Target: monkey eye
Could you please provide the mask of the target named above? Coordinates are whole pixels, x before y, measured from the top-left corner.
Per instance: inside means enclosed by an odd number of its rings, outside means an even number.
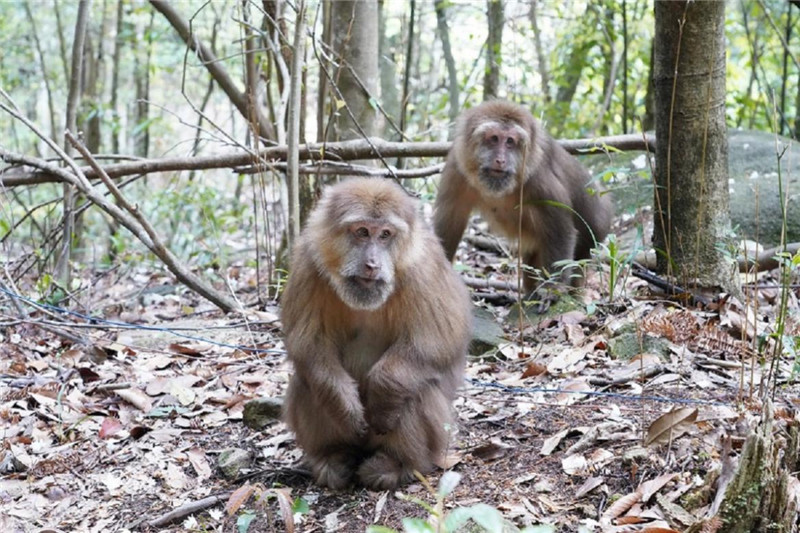
[[[489,139],[492,144],[495,144],[499,142],[499,137],[496,135],[492,135]]]
[[[378,237],[382,240],[386,240],[389,239],[392,235],[391,231],[387,229],[383,229]]]
[[[367,228],[363,226],[356,228],[353,233],[356,237],[361,238],[368,238],[369,236],[369,232],[368,228]]]
[[[512,147],[516,144],[515,140],[511,137],[508,137],[506,140],[506,145],[510,147]]]

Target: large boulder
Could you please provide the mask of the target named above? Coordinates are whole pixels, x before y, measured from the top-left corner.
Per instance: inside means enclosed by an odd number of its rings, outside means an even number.
[[[766,247],[779,244],[782,219],[778,182],[778,153],[788,146],[780,161],[783,194],[789,193],[789,200],[786,212],[787,238],[789,242],[800,242],[800,145],[788,138],[777,137],[773,134],[759,131],[729,130],[729,171],[731,190],[730,207],[732,226],[737,236],[742,239],[757,240]],[[584,162],[595,176],[610,172],[623,179],[613,187],[615,206],[618,214],[630,213],[637,208],[653,204],[653,190],[649,164],[641,151],[606,155],[583,156]]]

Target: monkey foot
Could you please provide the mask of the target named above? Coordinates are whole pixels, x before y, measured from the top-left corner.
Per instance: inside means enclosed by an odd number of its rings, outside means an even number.
[[[352,454],[344,452],[340,452],[321,457],[306,457],[309,463],[317,483],[322,486],[326,486],[334,490],[339,490],[348,486],[352,480],[357,462],[357,458]]]
[[[374,455],[363,462],[359,468],[357,474],[359,479],[363,485],[372,490],[387,490],[396,488],[403,482],[411,478],[411,471],[407,469],[396,459],[389,456],[383,452],[379,452]]]

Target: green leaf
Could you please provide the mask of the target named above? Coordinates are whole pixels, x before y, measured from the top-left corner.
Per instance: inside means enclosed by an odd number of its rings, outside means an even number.
[[[470,507],[462,507],[455,509],[448,514],[445,520],[445,525],[446,531],[455,531],[471,519],[489,533],[502,533],[504,520],[501,513],[496,509],[486,504],[477,504]]]
[[[440,498],[445,498],[454,490],[461,480],[461,475],[452,471],[447,471],[442,476],[439,483],[437,493]]]
[[[501,513],[496,509],[486,504],[481,503],[471,507],[472,513],[471,518],[478,524],[489,532],[492,533],[502,533],[503,529],[503,518]]]
[[[308,502],[301,497],[297,497],[294,501],[292,505],[292,510],[293,514],[299,514],[303,515],[309,513],[310,509]]]
[[[402,521],[405,533],[435,533],[434,527],[426,521],[422,519],[418,518],[404,518]]]
[[[237,517],[236,525],[238,533],[246,533],[248,529],[250,524],[255,517],[255,513],[251,511],[245,511]]]
[[[385,526],[375,525],[371,525],[366,529],[366,533],[398,533],[397,531],[391,528]]]
[[[529,526],[523,529],[520,533],[555,533],[556,530],[554,526],[548,525],[538,525],[534,526]]]

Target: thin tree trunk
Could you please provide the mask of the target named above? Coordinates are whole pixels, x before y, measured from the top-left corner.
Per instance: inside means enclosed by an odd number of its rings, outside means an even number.
[[[70,76],[69,69],[70,69],[64,32],[63,25],[61,20],[59,4],[58,0],[53,0],[53,6],[56,20],[60,57],[65,80],[69,80]]]
[[[437,28],[442,45],[443,54],[448,74],[449,112],[449,121],[451,125],[448,134],[448,139],[452,139],[454,131],[452,127],[456,120],[460,111],[459,100],[459,87],[458,76],[450,42],[450,35],[446,13],[447,0],[436,0],[434,4],[437,20]]]
[[[317,109],[316,113],[317,131],[317,142],[322,142],[327,138],[326,131],[326,120],[329,114],[327,110],[328,81],[326,76],[320,72],[317,96]],[[332,48],[332,3],[329,1],[322,1],[322,45]],[[320,64],[321,68],[330,69],[330,63]]]
[[[547,104],[551,100],[549,92],[550,83],[548,62],[545,54],[543,48],[541,36],[541,31],[538,22],[538,14],[539,0],[531,0],[531,5],[529,13],[532,29],[537,60],[537,64],[541,82],[541,91],[544,103]]]
[[[134,152],[136,156],[146,157],[149,150],[149,78],[151,54],[152,48],[151,43],[154,14],[152,11],[147,28],[141,32],[148,37],[144,39],[138,39],[140,48],[135,51],[134,71],[136,100],[134,119],[138,131],[134,139]],[[144,53],[141,49],[141,45],[145,47]]]
[[[504,0],[487,0],[487,9],[488,31],[486,54],[486,68],[484,80],[484,100],[489,100],[498,97],[500,75],[500,71],[502,59],[501,49],[502,45],[502,36],[504,25]]]
[[[79,98],[81,91],[80,83],[82,78],[82,55],[91,4],[91,0],[79,0],[77,18],[74,32],[70,75],[65,124],[68,131],[76,133],[76,118]],[[72,254],[73,232],[75,216],[74,210],[75,204],[75,191],[73,186],[65,184],[63,188],[64,221],[63,228],[63,235],[56,265],[56,276],[65,288],[70,288],[71,275],[70,262]],[[65,138],[64,142],[65,152],[69,155],[72,151],[72,147]]]
[[[655,39],[656,175],[654,247],[658,250],[658,270],[675,275],[684,286],[691,285],[738,293],[734,265],[720,244],[727,242],[730,229],[727,154],[728,149],[725,116],[725,0],[696,1],[655,2]]]
[[[415,26],[416,14],[416,0],[410,0],[410,10],[408,31],[407,38],[406,55],[404,63],[403,89],[401,103],[400,127],[402,136],[404,136],[407,122],[407,109],[410,96],[410,83],[411,73],[414,55]]]
[[[381,106],[389,119],[384,121],[383,138],[391,140],[400,140],[395,124],[397,123],[400,115],[400,98],[397,85],[397,64],[394,58],[393,47],[395,43],[387,34],[386,21],[386,0],[378,0],[379,16],[379,62],[381,97]]]
[[[628,116],[629,112],[628,107],[628,50],[629,40],[628,29],[627,0],[622,0],[623,44],[622,61],[623,65],[622,80],[622,95],[623,99],[622,108],[622,118],[623,134],[628,133]]]
[[[301,222],[300,218],[299,167],[300,122],[301,114],[301,89],[303,60],[305,55],[304,51],[305,35],[305,0],[298,0],[297,7],[296,24],[293,43],[290,88],[290,103],[288,109],[288,139],[287,182],[289,194],[289,210],[287,234],[287,243],[290,251],[299,237]]]
[[[119,118],[118,101],[119,79],[121,56],[123,40],[124,0],[117,0],[116,21],[116,30],[112,60],[111,100],[110,105],[112,116],[112,130],[111,137],[112,153],[116,154],[120,153],[119,132]]]
[[[782,66],[783,73],[781,82],[780,105],[780,134],[783,135],[788,127],[788,120],[786,117],[786,95],[787,83],[789,75],[788,70],[789,50],[788,46],[791,41],[792,27],[792,4],[787,2],[786,4],[787,8],[785,32],[785,45],[783,49]]]
[[[33,17],[30,7],[30,0],[26,0],[23,4],[27,17],[31,25],[31,32],[40,66],[47,96],[51,139],[56,142],[58,142],[56,115],[52,92],[49,79],[49,75],[46,66],[45,58],[38,35],[36,22]]]
[[[400,122],[400,133],[401,139],[405,138],[407,121],[407,110],[410,97],[410,82],[412,66],[414,59],[415,24],[416,16],[416,0],[410,0],[410,11],[406,51],[404,65],[403,88],[401,101]],[[397,168],[401,169],[405,168],[405,160],[399,157],[396,162]]]

